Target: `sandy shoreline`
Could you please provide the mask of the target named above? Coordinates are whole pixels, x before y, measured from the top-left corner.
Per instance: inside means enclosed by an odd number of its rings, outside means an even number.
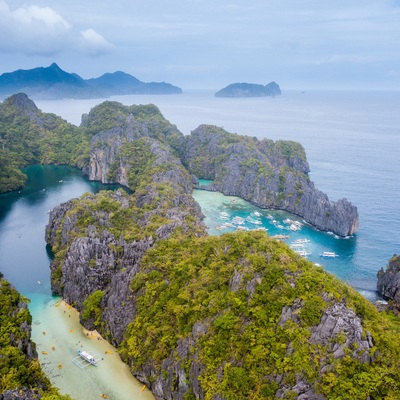
[[[127,365],[121,361],[116,348],[103,339],[97,331],[88,331],[79,324],[79,314],[75,309],[59,299],[36,294],[31,297],[30,309],[33,317],[32,337],[36,344],[40,362],[45,372],[54,385],[58,387],[63,394],[68,394],[75,399],[81,399],[90,400],[99,399],[101,394],[106,394],[109,399],[131,400],[149,400],[155,398],[147,388],[143,390],[143,385],[132,376]],[[99,359],[97,367],[90,365],[82,369],[78,367],[72,362],[76,357],[80,359],[77,353],[79,349],[86,350],[95,355]]]

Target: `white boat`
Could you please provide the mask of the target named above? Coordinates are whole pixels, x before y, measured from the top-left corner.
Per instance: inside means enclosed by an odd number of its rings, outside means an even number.
[[[295,248],[304,248],[304,244],[302,243],[298,243],[292,242],[290,245],[290,247]]]
[[[294,249],[295,252],[301,256],[306,257],[312,253],[309,251],[304,250]]]
[[[321,254],[320,255],[321,257],[325,257],[330,258],[338,257],[339,255],[334,252],[326,251],[325,251]]]
[[[311,242],[309,241],[311,240],[304,238],[299,238],[301,239],[297,239],[293,241],[293,244],[297,244],[301,243],[302,244]]]
[[[261,225],[262,223],[261,221],[252,219],[249,215],[246,219],[247,222],[258,225]]]
[[[257,212],[259,211],[255,211],[253,212],[255,216],[260,217],[261,217],[261,213]]]
[[[297,224],[293,223],[289,226],[289,229],[293,231],[297,231],[301,230],[301,226]]]
[[[235,216],[232,220],[231,222],[235,224],[240,224],[238,225],[244,224],[245,220],[244,218],[237,216]]]
[[[88,362],[92,365],[97,366],[97,363],[93,355],[92,355],[88,352],[84,350],[78,350],[78,352],[79,356],[83,358],[84,360]]]

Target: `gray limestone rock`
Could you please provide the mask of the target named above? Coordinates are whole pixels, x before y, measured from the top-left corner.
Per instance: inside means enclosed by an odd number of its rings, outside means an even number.
[[[357,208],[345,199],[334,202],[330,201],[327,195],[316,189],[308,175],[309,167],[304,150],[299,143],[281,141],[263,140],[231,134],[217,127],[205,125],[201,125],[183,140],[182,161],[191,173],[201,178],[214,180],[213,184],[203,188],[208,190],[219,191],[227,195],[236,195],[262,208],[273,208],[285,210],[304,218],[306,222],[323,231],[330,231],[340,236],[352,235],[358,228],[359,222]]]
[[[378,277],[377,286],[379,293],[385,298],[389,300],[393,300],[398,307],[400,304],[400,256],[395,254],[391,259],[386,270],[382,269],[378,272],[377,277]]]

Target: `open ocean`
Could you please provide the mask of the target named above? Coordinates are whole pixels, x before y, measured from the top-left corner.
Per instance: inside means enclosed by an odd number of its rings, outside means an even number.
[[[283,91],[282,95],[272,98],[215,98],[212,91],[189,91],[181,95],[156,96],[138,95],[113,97],[109,98],[127,105],[152,103],[158,106],[164,116],[184,133],[188,134],[201,124],[211,124],[223,127],[228,131],[262,138],[292,140],[300,142],[305,148],[311,171],[310,176],[317,188],[326,193],[332,201],[345,197],[358,207],[360,218],[360,228],[353,238],[337,239],[329,235],[310,231],[312,241],[320,243],[308,258],[320,263],[317,257],[320,250],[335,250],[341,257],[322,260],[325,268],[353,286],[370,299],[376,298],[376,273],[381,267],[385,267],[392,256],[400,251],[400,110],[400,91],[306,91]],[[70,122],[79,125],[82,113],[90,112],[90,108],[104,100],[82,100],[40,101],[36,103],[42,110],[60,115]],[[207,208],[209,193],[204,199],[203,209],[212,233],[223,233],[212,230],[220,209]],[[241,210],[243,214],[250,213],[253,207],[248,204],[248,210]]]

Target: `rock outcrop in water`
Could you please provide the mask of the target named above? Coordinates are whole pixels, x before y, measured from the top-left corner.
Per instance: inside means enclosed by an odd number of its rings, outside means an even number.
[[[334,202],[329,201],[328,196],[315,188],[308,175],[309,167],[303,147],[299,143],[287,141],[258,140],[258,139],[229,133],[218,127],[206,125],[202,125],[185,138],[184,148],[182,152],[182,161],[191,173],[202,178],[214,180],[213,185],[208,185],[206,189],[219,191],[226,195],[233,195],[238,196],[262,208],[275,208],[285,210],[302,217],[309,223],[319,229],[332,232],[340,236],[352,235],[358,229],[359,221],[357,208],[345,199]]]
[[[273,97],[277,95],[281,95],[281,91],[279,85],[274,82],[271,82],[266,85],[247,83],[237,83],[231,84],[215,93],[215,97],[262,97],[269,96]]]
[[[389,300],[393,300],[396,308],[400,309],[400,255],[394,255],[390,260],[388,265],[386,269],[381,268],[377,275],[378,279],[377,284],[377,288],[380,294],[385,298]]]

